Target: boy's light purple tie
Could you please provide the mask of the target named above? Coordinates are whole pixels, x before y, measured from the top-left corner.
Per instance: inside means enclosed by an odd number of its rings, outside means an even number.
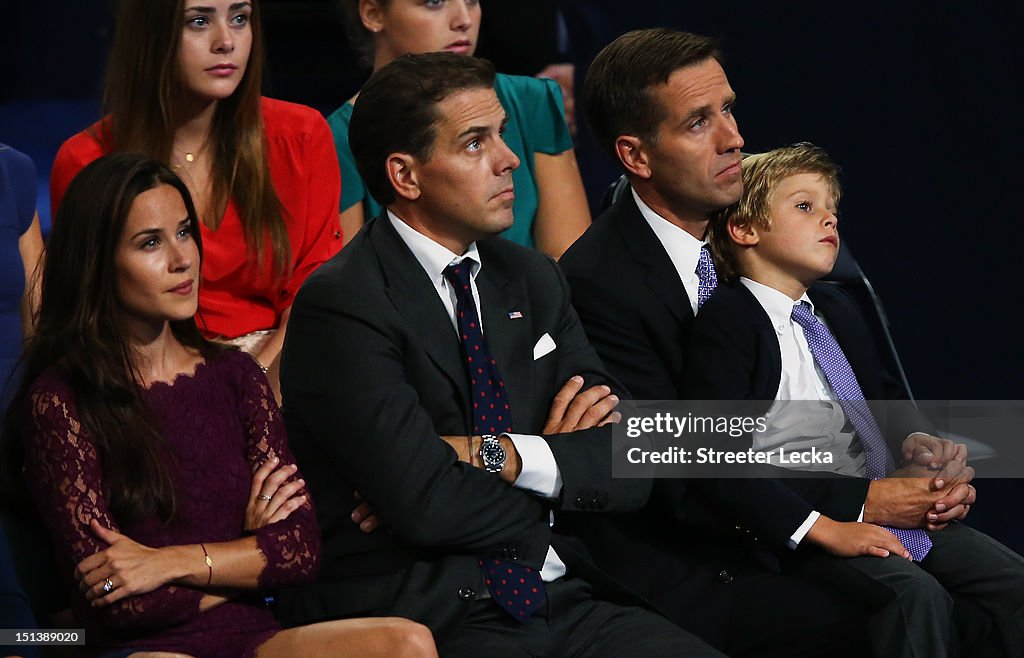
[[[714,264],[708,244],[704,244],[701,249],[699,259],[695,271],[698,277],[698,284],[697,305],[699,309],[707,300],[717,287],[717,277]]]
[[[867,476],[872,479],[884,478],[894,470],[894,462],[883,435],[872,414],[850,364],[838,343],[826,326],[814,316],[810,306],[805,300],[794,305],[791,316],[802,328],[812,355],[829,382],[842,408],[860,439],[864,451]],[[917,529],[886,528],[903,543],[915,561],[922,561],[933,545],[925,530]]]

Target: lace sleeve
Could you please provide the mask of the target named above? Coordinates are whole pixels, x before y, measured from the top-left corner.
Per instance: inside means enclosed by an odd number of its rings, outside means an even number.
[[[315,577],[320,564],[320,535],[308,488],[304,487],[298,495],[305,495],[307,501],[287,518],[255,530],[258,546],[267,564],[259,579],[260,588],[272,588],[312,581]],[[280,412],[265,376],[251,358],[244,357],[242,384],[242,397],[240,405],[248,433],[248,458],[253,472],[268,459],[276,456],[280,458],[282,467],[296,462],[289,449]],[[302,478],[301,473],[297,470],[292,480]]]
[[[23,436],[25,448],[25,475],[37,507],[50,531],[61,557],[70,563],[69,570],[84,558],[106,549],[106,544],[94,536],[88,526],[93,517],[106,527],[120,532],[119,527],[111,515],[105,498],[101,465],[94,444],[83,431],[74,406],[73,395],[62,386],[40,389],[37,385],[28,398]],[[201,592],[186,587],[165,586],[146,594],[132,597],[96,610],[102,624],[115,628],[152,629],[175,625],[198,615]]]

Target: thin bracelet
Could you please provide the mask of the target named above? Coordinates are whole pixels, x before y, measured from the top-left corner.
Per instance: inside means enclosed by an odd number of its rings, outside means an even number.
[[[206,587],[209,587],[212,581],[212,574],[213,562],[205,546],[202,542],[200,545],[204,553],[205,561],[209,572]]]

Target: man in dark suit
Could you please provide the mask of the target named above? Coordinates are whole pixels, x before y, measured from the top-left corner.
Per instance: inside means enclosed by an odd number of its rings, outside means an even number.
[[[399,615],[430,626],[442,655],[719,656],[717,652],[650,610],[624,604],[630,597],[588,562],[579,543],[551,529],[552,512],[570,509],[619,511],[639,508],[649,496],[649,480],[611,479],[611,426],[619,385],[606,374],[569,304],[567,284],[550,258],[494,237],[512,222],[512,171],[519,162],[500,137],[505,114],[493,91],[493,68],[486,61],[440,53],[400,57],[374,75],[362,90],[352,120],[351,144],[366,185],[388,208],[305,283],[293,307],[283,359],[282,379],[290,441],[316,500],[325,549],[319,584],[283,594],[281,605],[289,622],[359,615]],[[350,517],[357,491],[374,516],[357,513],[362,529]],[[384,527],[368,533],[377,517]]]
[[[627,33],[605,48],[591,66],[584,84],[583,104],[601,144],[621,164],[630,185],[559,261],[572,287],[573,301],[589,338],[610,370],[638,399],[683,400],[685,349],[693,319],[715,285],[714,263],[705,236],[710,213],[737,201],[742,193],[740,149],[744,144],[732,112],[735,97],[711,39],[656,28]],[[578,533],[586,537],[600,563],[648,598],[672,618],[732,655],[814,655],[818,652],[859,651],[865,638],[851,633],[849,619],[861,614],[852,602],[802,578],[778,573],[778,559],[802,544],[817,543],[839,551],[834,539],[805,527],[812,513],[840,514],[863,493],[858,483],[827,486],[812,480],[792,480],[794,489],[768,480],[725,481],[703,480],[659,480],[651,502],[641,514],[618,517],[614,524],[579,523]],[[761,615],[735,618],[728,612],[760,602]],[[628,549],[639,557],[625,562],[614,558]],[[666,587],[665,574],[670,573],[682,586]],[[965,509],[948,500],[951,516]],[[736,624],[747,626],[747,632],[735,633]]]

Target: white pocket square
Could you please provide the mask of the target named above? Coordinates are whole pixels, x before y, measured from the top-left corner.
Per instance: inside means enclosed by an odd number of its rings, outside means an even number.
[[[533,356],[534,360],[540,359],[542,357],[555,350],[556,346],[554,341],[547,332],[538,340],[533,349]]]

